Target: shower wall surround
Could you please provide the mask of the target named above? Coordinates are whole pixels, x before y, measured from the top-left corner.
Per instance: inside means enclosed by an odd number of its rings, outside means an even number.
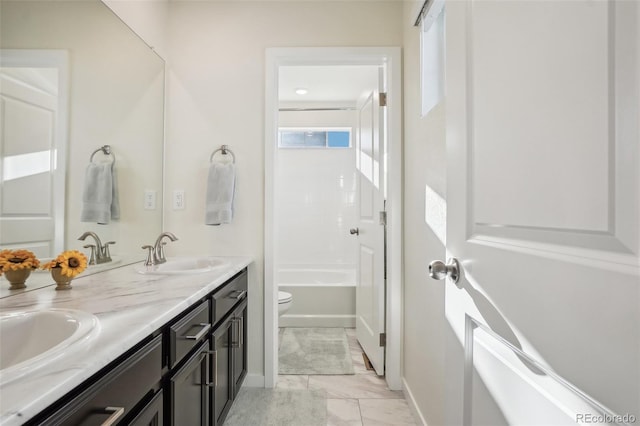
[[[275,185],[278,201],[276,210],[277,220],[276,231],[277,271],[279,289],[293,294],[293,306],[280,320],[280,326],[329,327],[353,327],[355,317],[355,269],[357,250],[357,237],[349,235],[349,229],[357,226],[357,201],[355,159],[355,133],[353,129],[356,116],[354,111],[306,111],[302,112],[280,112],[279,127],[316,128],[331,127],[352,128],[351,148],[278,148]]]
[[[349,234],[349,228],[356,226],[356,206],[355,153],[354,149],[281,149],[278,154],[277,186],[279,203],[277,209],[278,222],[277,231],[277,247],[280,266],[301,265],[348,266],[353,267],[355,263],[356,245],[357,239]]]
[[[356,261],[356,238],[349,235],[349,229],[357,225],[355,163],[355,111],[301,111],[297,112],[280,112],[279,117],[279,128],[306,128],[339,127],[352,129],[352,148],[282,148],[277,151],[277,169],[275,178],[276,194],[279,201],[277,206],[276,249],[279,269],[295,266],[335,268],[340,267],[354,268]]]

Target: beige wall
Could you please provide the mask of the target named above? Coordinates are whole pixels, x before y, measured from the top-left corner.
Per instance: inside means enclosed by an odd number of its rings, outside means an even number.
[[[428,426],[444,424],[444,332],[446,323],[444,316],[444,283],[428,278],[428,264],[432,260],[445,258],[445,247],[436,234],[425,222],[425,185],[429,187],[444,198],[446,189],[445,174],[445,129],[444,102],[437,106],[425,117],[421,117],[419,68],[420,64],[420,54],[419,28],[413,26],[416,16],[416,2],[405,2],[403,22],[404,54],[404,253],[404,305],[403,374],[405,383]]]
[[[263,292],[264,198],[264,135],[265,49],[271,47],[322,46],[402,46],[401,14],[402,10],[400,2],[328,2],[324,1],[294,2],[216,2],[182,1],[170,3],[168,25],[168,88],[165,190],[169,197],[175,189],[185,189],[186,206],[184,210],[174,211],[168,198],[165,210],[165,229],[175,232],[181,240],[166,247],[169,255],[181,253],[207,253],[221,255],[252,255],[256,260],[250,271],[249,334],[251,350],[249,358],[249,380],[256,380],[264,374]],[[234,221],[230,224],[217,227],[204,226],[204,203],[205,183],[210,153],[222,144],[228,144],[237,157],[237,186]]]

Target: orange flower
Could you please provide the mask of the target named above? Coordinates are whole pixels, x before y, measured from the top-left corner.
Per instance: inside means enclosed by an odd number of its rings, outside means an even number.
[[[39,260],[35,257],[34,253],[28,250],[21,249],[17,250],[12,250],[6,249],[1,251],[0,252],[0,275],[4,272],[11,270],[34,269],[38,268],[40,264]]]
[[[61,268],[61,274],[71,278],[75,277],[86,269],[87,265],[87,257],[82,253],[75,250],[69,250],[63,252],[54,259],[53,260],[42,265],[42,269],[46,269],[49,270],[53,268]]]

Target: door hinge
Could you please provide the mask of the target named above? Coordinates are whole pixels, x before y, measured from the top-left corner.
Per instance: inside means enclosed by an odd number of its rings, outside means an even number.
[[[385,92],[380,92],[379,95],[379,106],[384,107],[382,106],[387,106],[387,93]]]
[[[379,346],[382,347],[386,347],[386,333],[380,333],[379,336]]]
[[[380,211],[379,214],[379,224],[385,226],[387,225],[387,212],[385,211]]]

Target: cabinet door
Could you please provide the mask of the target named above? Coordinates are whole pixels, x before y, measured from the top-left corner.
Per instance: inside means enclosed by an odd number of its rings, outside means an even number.
[[[232,361],[233,397],[236,397],[240,389],[243,380],[247,372],[247,348],[245,339],[247,331],[247,301],[245,300],[234,312],[232,319],[233,326],[232,327],[233,332],[232,341]]]
[[[233,397],[233,383],[231,380],[231,369],[232,327],[233,323],[228,319],[221,324],[212,335],[211,343],[212,347],[210,383],[213,385],[211,399],[212,420],[211,424],[214,426],[222,425],[227,413],[230,408]]]
[[[164,401],[163,396],[163,392],[161,389],[153,398],[140,412],[130,424],[132,426],[163,426],[163,405]]]
[[[208,396],[207,375],[208,377],[207,360],[207,355],[209,343],[207,340],[195,350],[184,366],[173,375],[170,380],[171,407],[170,410],[170,424],[173,426],[195,426],[200,425],[204,426],[209,424]]]

